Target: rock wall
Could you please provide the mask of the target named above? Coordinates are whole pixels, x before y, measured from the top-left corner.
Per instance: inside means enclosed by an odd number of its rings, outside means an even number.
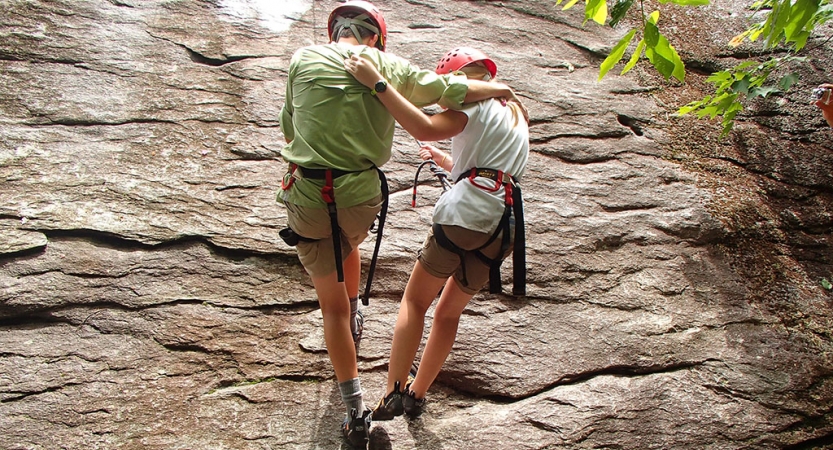
[[[411,449],[688,448],[833,448],[830,294],[819,281],[832,278],[833,151],[830,132],[806,95],[832,71],[827,28],[811,44],[799,85],[789,93],[753,104],[727,139],[719,139],[718,123],[673,117],[676,106],[703,95],[705,74],[755,54],[745,47],[730,52],[723,44],[747,22],[743,2],[720,0],[700,9],[662,5],[663,23],[690,68],[687,85],[665,82],[647,69],[597,82],[598,65],[623,31],[582,24],[581,7],[564,13],[550,1],[377,1],[390,26],[389,50],[429,69],[448,48],[463,44],[478,47],[497,60],[500,78],[518,92],[530,110],[532,153],[524,185],[528,230],[528,296],[477,294],[462,318],[458,339],[420,420],[377,423],[371,448]],[[298,46],[326,42],[326,18],[336,1],[170,0],[3,0],[0,20],[0,432],[3,448],[240,449],[338,448],[342,405],[326,353],[315,293],[293,251],[277,237],[286,213],[274,200],[284,166],[278,154],[284,141],[278,123],[289,58]],[[440,189],[426,176],[415,209],[409,203],[417,157],[414,141],[400,128],[386,172],[392,186],[391,208],[358,363],[369,404],[383,394],[392,329],[400,298]]]

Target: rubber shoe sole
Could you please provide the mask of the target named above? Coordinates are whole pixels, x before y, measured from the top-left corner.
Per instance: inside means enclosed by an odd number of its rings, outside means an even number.
[[[399,382],[395,382],[394,391],[381,399],[379,403],[373,411],[373,419],[379,421],[388,421],[397,416],[401,416],[404,412],[403,403],[403,396],[401,391]]]
[[[413,418],[419,417],[424,411],[425,399],[416,399],[413,391],[408,390],[402,398],[402,404],[404,413],[410,417]]]
[[[372,412],[369,410],[365,410],[361,417],[358,417],[358,413],[356,409],[351,409],[350,417],[345,420],[342,426],[342,433],[345,440],[352,448],[366,448],[368,443],[372,417]]]
[[[414,380],[416,375],[416,371],[413,367],[409,374],[403,395],[401,397],[403,412],[410,417],[413,418],[419,417],[423,412],[425,403],[425,399],[417,399],[414,392],[409,389]]]

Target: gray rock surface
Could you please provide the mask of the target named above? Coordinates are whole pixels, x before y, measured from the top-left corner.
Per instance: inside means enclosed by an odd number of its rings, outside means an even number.
[[[531,112],[532,155],[524,187],[528,228],[528,297],[479,293],[463,315],[457,342],[419,420],[376,423],[370,448],[409,449],[533,449],[556,448],[688,449],[833,448],[830,293],[820,281],[833,278],[833,154],[831,133],[805,94],[833,71],[826,29],[812,44],[798,87],[787,94],[751,105],[728,138],[720,140],[718,123],[673,117],[675,107],[703,95],[705,73],[750,55],[748,47],[730,51],[723,45],[746,24],[744,2],[717,0],[703,8],[662,7],[665,28],[689,66],[688,84],[670,83],[641,68],[622,78],[613,74],[597,83],[598,65],[623,31],[582,24],[581,7],[564,13],[550,1],[377,1],[389,23],[389,50],[429,69],[447,49],[460,44],[480,47],[497,61],[500,78],[518,92]],[[326,42],[326,18],[336,1],[168,0],[4,0],[0,17],[0,401],[0,447],[11,449],[288,449],[339,448],[343,408],[326,352],[315,293],[295,255],[276,235],[285,223],[285,211],[274,201],[284,166],[279,155],[283,139],[278,123],[289,58],[298,46]],[[384,393],[387,359],[398,303],[440,190],[426,175],[415,209],[409,203],[417,157],[413,139],[398,129],[391,162],[385,167],[394,193],[359,360],[366,400],[372,404]]]

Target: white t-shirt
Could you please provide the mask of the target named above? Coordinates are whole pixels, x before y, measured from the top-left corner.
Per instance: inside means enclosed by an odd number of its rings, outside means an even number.
[[[460,111],[468,115],[468,122],[463,131],[452,139],[452,155],[453,165],[451,177],[454,181],[463,173],[474,167],[500,170],[513,176],[519,181],[523,175],[527,163],[529,150],[529,133],[527,123],[519,113],[517,126],[510,106],[503,106],[500,101],[489,99],[465,107]],[[441,195],[434,209],[433,220],[437,224],[458,226],[475,231],[490,233],[496,229],[505,208],[505,193],[503,188],[491,192],[474,186],[467,177],[455,184],[451,190]],[[496,182],[479,176],[476,181],[480,186],[494,187]]]

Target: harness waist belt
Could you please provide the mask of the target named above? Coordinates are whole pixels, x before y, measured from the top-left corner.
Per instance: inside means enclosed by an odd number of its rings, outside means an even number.
[[[315,169],[298,166],[298,168],[301,172],[301,176],[305,178],[314,179],[319,179],[321,180],[326,179],[326,175],[328,170],[332,173],[332,178],[338,178],[342,176],[354,173],[360,173],[373,168],[364,169],[355,171],[349,171],[337,169]]]
[[[489,179],[496,182],[505,184],[508,183],[515,184],[514,178],[509,174],[505,172],[487,168],[475,168],[460,174],[455,182],[459,182],[463,179],[473,177],[481,177]]]

